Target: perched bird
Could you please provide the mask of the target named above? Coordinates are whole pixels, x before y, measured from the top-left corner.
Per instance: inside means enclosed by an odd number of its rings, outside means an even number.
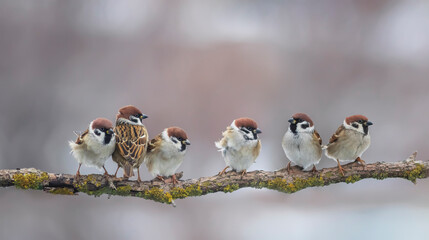
[[[153,139],[149,143],[146,156],[144,161],[150,173],[154,176],[163,181],[165,181],[164,177],[171,177],[173,184],[178,183],[175,173],[178,168],[182,163],[187,149],[187,145],[190,145],[187,135],[184,130],[178,127],[170,127],[163,130],[163,132],[158,135]]]
[[[311,168],[313,172],[317,171],[315,165],[318,164],[321,159],[322,153],[322,141],[319,134],[315,129],[312,121],[309,116],[303,113],[295,113],[290,120],[289,118],[290,125],[282,140],[282,146],[285,153],[287,157],[290,161],[287,166],[288,171],[290,171],[290,166],[291,162],[303,168],[304,171],[309,171]]]
[[[233,121],[231,125],[222,133],[223,137],[220,141],[214,143],[222,154],[227,166],[218,174],[221,175],[230,167],[237,172],[242,172],[243,176],[252,163],[254,163],[259,154],[261,147],[261,143],[258,138],[258,134],[262,133],[260,129],[257,128],[257,123],[253,120],[249,118],[240,118]]]
[[[345,119],[343,123],[332,136],[329,141],[329,144],[327,145],[326,156],[336,161],[337,161],[340,173],[344,176],[343,170],[339,162],[350,162],[355,161],[365,165],[365,162],[360,158],[363,153],[367,150],[370,144],[370,136],[368,132],[368,127],[374,123],[368,121],[368,118],[362,115],[353,115]]]
[[[108,177],[108,173],[104,166],[104,164],[109,156],[110,157],[115,149],[115,141],[112,122],[110,120],[103,118],[97,118],[90,123],[88,129],[81,134],[77,134],[78,136],[75,142],[70,141],[69,144],[72,150],[73,155],[79,163],[79,166],[76,174],[76,178],[79,178],[80,174],[80,168],[82,164],[89,166],[93,166],[99,169],[103,168],[105,172],[104,174]]]
[[[138,176],[138,181],[141,182],[139,168],[143,161],[146,154],[148,141],[148,134],[146,129],[142,122],[143,119],[148,118],[140,110],[131,105],[120,108],[116,118],[116,125],[114,130],[116,137],[116,147],[111,159],[119,165],[115,173],[115,178],[120,167],[124,168],[124,178],[128,178],[134,176],[133,168],[137,168]]]

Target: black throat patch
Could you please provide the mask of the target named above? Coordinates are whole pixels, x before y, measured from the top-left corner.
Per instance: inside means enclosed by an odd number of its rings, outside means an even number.
[[[180,152],[182,152],[186,150],[186,144],[185,143],[181,143],[181,147]]]
[[[111,134],[105,134],[104,140],[104,144],[106,145],[110,143],[112,136]]]
[[[297,134],[296,128],[297,130],[297,125],[296,124],[292,124],[291,122],[290,127],[290,131],[291,129],[292,133]]]
[[[368,133],[368,126],[367,125],[363,125],[364,134],[367,135]]]
[[[259,139],[258,138],[257,133],[253,132],[254,141],[255,140]]]

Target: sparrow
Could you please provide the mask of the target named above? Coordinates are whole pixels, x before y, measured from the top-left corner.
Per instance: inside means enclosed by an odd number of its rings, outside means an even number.
[[[353,161],[358,162],[364,165],[366,163],[361,159],[361,155],[367,150],[370,145],[370,136],[368,132],[368,127],[374,124],[368,120],[368,118],[362,115],[353,115],[345,119],[343,123],[331,137],[327,146],[326,155],[327,157],[337,161],[340,173],[344,176],[344,171],[341,166],[339,162],[351,162]]]
[[[75,178],[79,178],[81,165],[83,164],[86,166],[93,166],[99,169],[103,168],[105,172],[104,175],[108,176],[108,173],[104,166],[104,164],[106,161],[112,154],[115,149],[115,139],[112,122],[110,120],[103,118],[97,118],[90,123],[88,129],[81,134],[77,134],[78,136],[75,142],[69,140],[69,144],[72,153],[76,160],[78,161],[79,165]]]
[[[249,118],[238,118],[240,119],[235,119],[227,129],[222,133],[223,137],[220,141],[214,143],[217,148],[218,148],[225,160],[226,166],[218,175],[222,175],[230,167],[237,172],[241,172],[243,176],[252,163],[254,163],[260,152],[261,147],[261,143],[258,138],[258,134],[262,133],[260,129],[259,130],[255,121]]]
[[[117,163],[118,167],[115,173],[115,178],[120,167],[124,168],[124,178],[127,179],[130,177],[134,176],[133,168],[137,168],[138,176],[138,182],[141,182],[139,168],[143,161],[146,154],[148,142],[148,133],[142,122],[142,120],[147,118],[148,116],[144,114],[136,107],[130,105],[128,106],[122,107],[116,117],[116,125],[114,129],[116,137],[116,147],[112,157],[113,161]]]
[[[146,156],[144,161],[149,171],[152,175],[165,182],[164,177],[171,177],[173,184],[178,183],[175,173],[176,171],[182,163],[186,152],[187,146],[191,144],[184,130],[178,127],[170,127],[163,130],[162,132],[149,142]]]
[[[303,168],[304,171],[309,171],[312,166],[312,171],[315,172],[317,171],[315,165],[318,164],[321,159],[322,153],[322,141],[317,131],[315,130],[313,122],[309,116],[303,113],[296,113],[288,121],[290,125],[282,140],[282,146],[285,153],[288,159],[290,160],[287,167],[289,173],[291,162]]]

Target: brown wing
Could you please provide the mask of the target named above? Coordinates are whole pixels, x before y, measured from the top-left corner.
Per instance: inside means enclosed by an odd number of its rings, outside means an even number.
[[[161,134],[158,135],[149,142],[147,150],[148,153],[153,151],[157,148],[156,147],[160,146],[162,139]]]
[[[147,147],[148,136],[146,128],[142,126],[123,124],[115,126],[116,144],[117,148],[121,156],[125,159],[130,162],[135,162],[141,158],[143,154],[145,154]]]
[[[256,162],[256,158],[257,158],[260,152],[261,148],[261,142],[262,141],[258,140],[257,144],[253,150],[253,156],[255,157],[254,162]]]
[[[316,138],[321,146],[322,144],[322,140],[319,134],[315,129],[313,135],[315,138],[315,140]]]
[[[228,126],[226,130],[222,133],[223,138],[216,142],[215,143],[215,144],[217,148],[225,150],[228,144],[228,139],[229,139],[231,134],[233,134],[233,130],[232,128]]]
[[[84,141],[83,142],[83,137],[89,133],[89,130],[87,130],[89,129],[85,130],[82,134],[78,135],[77,139],[75,143],[79,145],[83,143]]]
[[[341,125],[331,137],[329,141],[329,144],[337,141],[339,137],[343,134],[344,130],[345,129],[343,125]]]

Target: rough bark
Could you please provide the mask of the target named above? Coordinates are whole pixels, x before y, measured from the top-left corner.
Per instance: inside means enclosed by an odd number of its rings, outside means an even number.
[[[174,205],[174,199],[185,198],[191,196],[198,196],[218,192],[232,192],[244,187],[261,188],[266,188],[288,193],[292,193],[309,187],[324,186],[339,182],[353,183],[362,179],[371,178],[380,180],[387,178],[404,178],[416,183],[416,178],[426,178],[429,174],[429,161],[416,161],[416,152],[405,161],[388,163],[380,162],[363,165],[356,163],[344,165],[345,177],[340,174],[337,167],[323,169],[315,173],[302,171],[297,167],[293,167],[290,173],[285,169],[272,172],[268,171],[252,171],[243,176],[238,173],[230,171],[221,176],[203,177],[196,179],[181,180],[178,184],[166,183],[158,180],[138,182],[120,179],[97,174],[83,175],[76,181],[75,176],[68,174],[47,173],[33,168],[27,168],[12,170],[0,170],[0,186],[4,187],[13,186],[23,189],[37,189],[56,194],[74,195],[81,192],[96,196],[104,194],[126,196],[134,196]],[[183,174],[179,173],[175,176],[180,179]]]

